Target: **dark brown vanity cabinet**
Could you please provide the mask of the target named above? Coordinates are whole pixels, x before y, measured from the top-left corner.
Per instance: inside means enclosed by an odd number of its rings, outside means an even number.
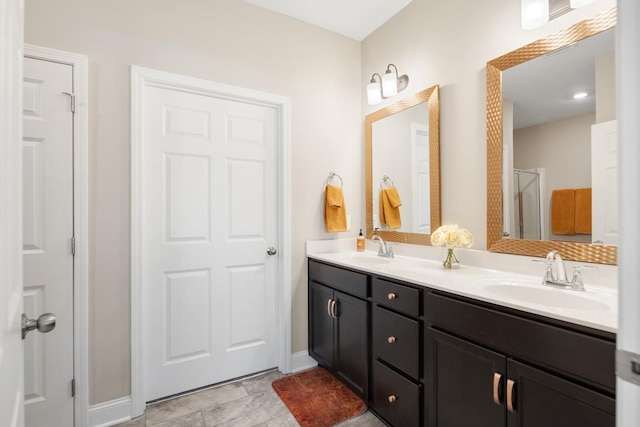
[[[614,371],[614,341],[524,318],[434,293],[427,297],[427,317],[430,325],[427,329],[427,425],[442,427],[472,425],[492,426],[597,427],[615,426]]]
[[[372,274],[363,273],[309,259],[309,352],[321,365],[329,369],[368,403],[370,409],[391,427],[456,427],[465,426],[498,427],[615,427],[615,334],[600,331]]]
[[[394,426],[419,426],[421,422],[422,392],[422,347],[423,323],[420,317],[422,313],[422,289],[380,278],[375,276],[372,280],[372,298],[373,302],[371,331],[372,349],[371,397],[369,404],[372,410]]]
[[[368,336],[369,302],[367,301],[369,276],[309,260],[309,353],[319,364],[332,372],[356,393],[366,401],[368,397],[368,379],[369,365]]]

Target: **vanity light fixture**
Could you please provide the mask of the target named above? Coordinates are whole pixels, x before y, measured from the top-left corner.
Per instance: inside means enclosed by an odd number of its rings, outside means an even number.
[[[522,29],[527,30],[538,28],[545,24],[549,21],[549,0],[521,0],[521,21]]]
[[[382,77],[377,73],[373,74],[369,84],[367,86],[367,99],[369,105],[375,105],[379,103],[384,99],[391,97],[404,90],[408,85],[409,77],[405,74],[399,76],[397,68],[394,64],[388,64],[384,77]],[[377,75],[378,80],[375,79]],[[393,67],[393,71],[390,69]]]
[[[588,93],[586,92],[577,92],[573,95],[573,99],[576,100],[578,100],[586,98],[588,95]]]
[[[571,9],[577,9],[594,3],[597,0],[563,0],[559,1],[545,0],[521,0],[521,17],[522,29],[527,30],[538,28],[547,23],[551,17],[551,19],[555,18],[567,12]]]
[[[570,6],[573,10],[574,9],[589,5],[590,4],[595,2],[595,0],[570,0]]]

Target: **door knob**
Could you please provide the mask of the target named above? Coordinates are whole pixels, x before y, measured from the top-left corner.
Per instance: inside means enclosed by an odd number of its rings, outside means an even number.
[[[274,247],[268,247],[267,250],[267,254],[271,256],[275,255],[277,253],[277,249]]]
[[[23,312],[22,317],[22,339],[24,340],[28,332],[29,332],[37,328],[39,332],[43,333],[47,333],[54,329],[56,325],[56,319],[55,315],[51,313],[47,313],[43,314],[37,319],[29,319]]]

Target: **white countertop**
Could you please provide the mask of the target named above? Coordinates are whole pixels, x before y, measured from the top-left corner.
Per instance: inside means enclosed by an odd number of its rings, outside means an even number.
[[[530,275],[473,266],[461,265],[459,269],[447,270],[442,267],[441,261],[397,255],[393,260],[380,257],[373,251],[358,252],[354,249],[348,249],[348,244],[334,245],[329,252],[326,245],[314,245],[310,241],[307,245],[307,255],[311,258],[403,281],[518,310],[613,333],[617,333],[618,315],[618,299],[616,290],[608,286],[601,286],[585,283],[586,292],[560,289],[542,285],[542,274],[538,277]]]

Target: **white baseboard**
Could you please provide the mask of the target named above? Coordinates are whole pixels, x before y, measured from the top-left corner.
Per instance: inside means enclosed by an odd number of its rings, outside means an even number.
[[[89,410],[89,427],[107,427],[131,420],[131,396],[127,396],[121,398],[91,406]]]
[[[317,362],[309,355],[307,350],[303,351],[292,354],[292,361],[291,365],[292,369],[292,373],[294,373],[309,369],[317,366]]]

